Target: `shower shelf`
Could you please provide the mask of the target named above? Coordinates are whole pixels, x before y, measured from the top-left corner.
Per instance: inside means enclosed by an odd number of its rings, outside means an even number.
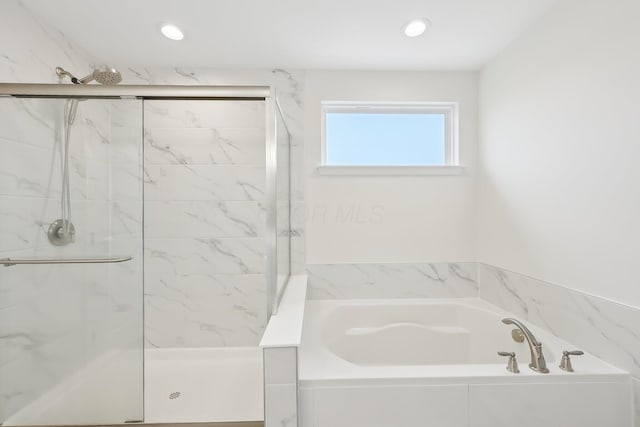
[[[2,264],[6,267],[17,265],[32,265],[55,264],[97,264],[120,263],[132,260],[131,255],[126,257],[108,258],[80,258],[58,259],[12,259],[8,258],[0,259],[0,264]]]

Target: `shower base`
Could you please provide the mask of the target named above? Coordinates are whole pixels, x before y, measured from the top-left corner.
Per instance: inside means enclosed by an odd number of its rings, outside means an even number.
[[[262,352],[260,348],[250,348],[154,349],[145,350],[144,377],[144,424],[162,424],[168,427],[190,423],[202,423],[198,427],[216,426],[225,427],[225,423],[240,422],[232,427],[257,427],[263,423],[263,375]],[[114,351],[104,355],[78,371],[5,420],[2,426],[18,426],[53,425],[58,426],[109,425],[113,422],[139,421],[135,418],[118,420],[118,414],[141,414],[142,385],[139,379],[142,365],[139,351]]]
[[[263,421],[263,375],[262,352],[260,348],[194,348],[192,349],[145,349],[145,423],[231,422],[238,421]]]

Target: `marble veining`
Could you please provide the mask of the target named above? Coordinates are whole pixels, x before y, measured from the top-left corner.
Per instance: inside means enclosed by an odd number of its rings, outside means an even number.
[[[248,342],[259,340],[265,323],[264,298],[266,298],[264,274],[252,274],[231,275],[223,274],[202,274],[185,276],[161,275],[159,279],[152,278],[145,294],[146,315],[145,320],[146,333],[145,338],[147,347],[184,347],[247,346]]]
[[[458,297],[475,297],[479,293],[476,281],[475,263],[402,263],[384,264],[372,263],[370,264],[327,264],[307,265],[307,271],[309,278],[309,299],[359,298],[413,298]]]
[[[123,64],[113,64],[122,71],[124,80],[127,84],[192,84],[196,83],[204,85],[267,85],[274,88],[286,120],[287,126],[291,134],[291,187],[290,191],[292,203],[304,205],[304,159],[303,92],[305,73],[299,70],[237,70],[172,68],[162,69],[134,68],[128,67]],[[157,148],[144,153],[147,159],[160,164],[186,164],[199,162],[209,164],[248,163],[245,154],[237,153],[238,157],[230,153],[228,159],[214,147],[208,147],[203,157],[199,147],[193,141],[183,145],[177,140],[172,144],[157,143],[157,138],[154,142]],[[182,126],[197,126],[188,128],[187,141],[198,140],[209,132],[212,136],[214,128],[225,139],[223,132],[230,132],[231,123],[221,124],[220,120],[207,119],[208,122],[193,115],[180,114],[169,109],[156,106],[151,112],[158,126],[169,134]],[[291,223],[296,235],[291,240],[291,257],[292,273],[299,274],[305,272],[305,251],[304,220]],[[152,139],[157,137],[156,125],[147,133]],[[145,170],[146,180],[151,179]],[[171,119],[163,121],[168,115]],[[249,157],[255,154],[246,153]],[[248,109],[245,114],[251,114]],[[200,154],[194,155],[197,150]],[[192,113],[196,113],[192,107]],[[167,146],[171,147],[166,151]]]
[[[251,201],[198,201],[146,201],[145,206],[145,235],[149,238],[187,238],[210,237],[262,237],[265,233],[266,214],[262,203]]]
[[[266,215],[263,203],[265,196],[265,156],[264,103],[243,101],[153,101],[145,103],[145,183],[145,316],[146,347],[176,347],[252,346],[257,344],[266,323],[265,234]]]
[[[147,128],[145,132],[145,164],[234,164],[265,165],[265,129],[253,128],[163,128],[159,129]]]
[[[155,201],[160,200],[184,200],[257,201],[265,200],[265,170],[263,166],[253,166],[213,165],[209,166],[197,165],[146,165],[145,170],[145,200]]]
[[[634,376],[633,383],[635,394],[635,409],[637,415],[640,411],[640,333],[637,328],[640,323],[640,309],[624,305],[598,297],[546,282],[517,273],[481,263],[478,267],[478,281],[480,285],[480,297],[498,306],[511,312],[516,316],[542,327],[571,343],[578,349],[587,351],[612,364],[628,371]],[[573,364],[579,364],[578,358]]]

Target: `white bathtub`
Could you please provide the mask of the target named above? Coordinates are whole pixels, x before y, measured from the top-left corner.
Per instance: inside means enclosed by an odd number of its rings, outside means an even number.
[[[604,425],[626,427],[630,424],[630,375],[588,354],[573,358],[574,373],[565,372],[557,366],[563,350],[576,350],[574,346],[538,328],[524,322],[541,342],[550,373],[542,374],[529,369],[530,354],[527,342],[517,343],[510,337],[514,326],[502,324],[501,319],[513,316],[480,299],[399,299],[395,300],[313,300],[307,302],[300,356],[301,418],[303,427],[432,425],[460,427],[517,426],[538,425],[600,426]],[[506,358],[497,355],[497,351],[515,351],[522,373],[516,374],[506,371]],[[524,420],[521,413],[533,411],[537,415]]]

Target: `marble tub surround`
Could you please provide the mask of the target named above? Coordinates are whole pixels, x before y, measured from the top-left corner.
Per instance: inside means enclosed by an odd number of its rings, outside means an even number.
[[[570,342],[580,349],[590,352],[603,360],[629,372],[634,376],[632,381],[635,397],[636,426],[640,425],[640,330],[640,309],[624,305],[605,299],[532,278],[521,274],[485,264],[478,263],[478,280],[480,284],[480,297],[500,307],[513,313],[516,317],[524,319],[551,332],[555,335]],[[579,367],[580,361],[579,357],[573,360],[574,368]]]
[[[478,293],[478,287],[476,279],[476,263],[470,262],[461,263],[396,263],[342,264],[313,264],[307,265],[307,273],[309,277],[309,299],[382,298],[413,298],[476,297]]]
[[[479,264],[478,269],[480,288],[480,297],[512,313],[516,316],[541,327],[608,362],[633,374],[636,378],[640,378],[640,334],[637,329],[640,324],[640,310],[604,299],[538,280],[527,276],[484,264]],[[574,364],[580,363],[578,357]]]
[[[181,347],[256,346],[266,323],[265,300],[266,215],[264,207],[265,189],[265,103],[261,101],[154,101],[145,101],[145,263],[146,345],[154,348]]]

